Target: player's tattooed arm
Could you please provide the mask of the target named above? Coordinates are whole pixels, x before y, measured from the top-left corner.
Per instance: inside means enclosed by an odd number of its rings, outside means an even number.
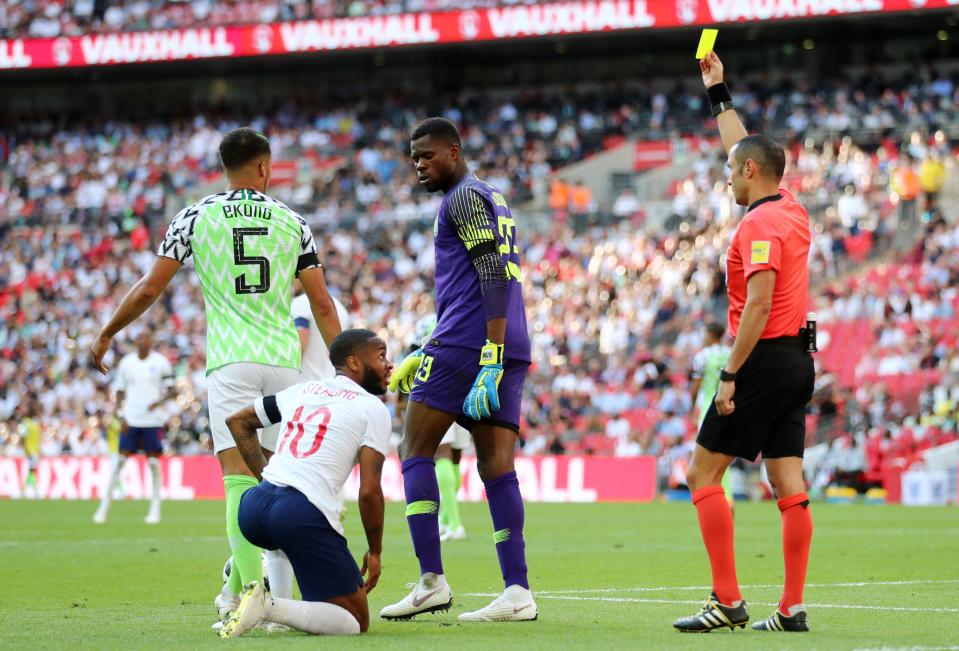
[[[384,454],[365,446],[360,449],[359,459],[360,473],[360,486],[358,500],[358,505],[368,544],[368,550],[365,555],[361,572],[366,578],[366,592],[369,593],[376,585],[381,571],[380,562],[384,521],[384,499],[381,484],[381,477],[384,460]]]
[[[249,406],[227,418],[226,423],[234,438],[237,448],[250,470],[258,480],[262,480],[262,472],[267,463],[256,432],[260,428],[264,426],[253,406]]]

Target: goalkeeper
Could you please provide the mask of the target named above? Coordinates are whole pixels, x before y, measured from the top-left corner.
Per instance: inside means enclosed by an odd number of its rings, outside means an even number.
[[[437,326],[425,345],[395,371],[391,389],[406,381],[412,387],[404,425],[404,460],[402,465],[409,529],[422,574],[419,582],[404,599],[381,610],[382,618],[407,619],[422,613],[449,609],[453,594],[446,580],[441,559],[438,519],[439,493],[434,460],[440,441],[456,421],[473,434],[480,476],[484,483],[493,523],[493,535],[506,590],[485,608],[459,615],[461,621],[480,622],[534,620],[538,610],[529,589],[523,535],[524,507],[513,463],[519,427],[522,392],[531,357],[521,282],[519,250],[514,221],[502,193],[469,172],[456,126],[442,118],[428,118],[411,133],[411,155],[421,187],[444,194],[434,229]]]

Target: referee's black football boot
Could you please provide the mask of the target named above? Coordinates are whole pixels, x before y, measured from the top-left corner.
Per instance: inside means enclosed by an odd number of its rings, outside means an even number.
[[[714,629],[727,627],[733,630],[737,628],[744,628],[749,619],[745,600],[742,600],[739,606],[727,606],[720,603],[715,593],[712,593],[705,603],[699,614],[677,620],[672,625],[681,632],[694,633],[708,633]]]
[[[778,608],[770,617],[763,621],[752,624],[751,629],[759,631],[800,632],[808,632],[807,613],[805,610],[801,610],[792,616],[788,616],[781,613]]]

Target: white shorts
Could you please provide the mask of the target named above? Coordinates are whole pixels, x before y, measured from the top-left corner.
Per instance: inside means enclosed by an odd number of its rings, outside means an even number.
[[[238,411],[252,404],[258,398],[275,394],[297,383],[299,379],[299,370],[295,369],[248,362],[237,362],[217,368],[207,378],[207,385],[210,423],[215,453],[237,446],[226,424],[226,419]],[[275,449],[279,428],[278,424],[260,430],[261,445],[271,451]]]
[[[470,432],[455,422],[441,440],[440,445],[451,445],[452,449],[463,450],[470,447],[472,441]]]

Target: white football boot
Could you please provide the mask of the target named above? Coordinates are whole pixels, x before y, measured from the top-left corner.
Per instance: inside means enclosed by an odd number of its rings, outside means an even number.
[[[511,585],[489,605],[479,610],[460,614],[457,620],[467,622],[496,622],[519,621],[532,621],[538,618],[538,609],[530,591],[517,585]]]
[[[145,524],[158,524],[161,520],[159,507],[155,508],[151,508],[148,513],[144,520]]]
[[[221,592],[216,597],[214,601],[218,616],[221,622],[227,619],[231,613],[235,611],[240,604],[241,596]]]
[[[100,507],[98,508],[93,517],[93,522],[97,524],[102,524],[106,523],[108,515],[108,508]]]
[[[463,541],[467,540],[467,535],[464,527],[460,526],[455,529],[447,529],[441,536],[441,542],[458,541]]]
[[[379,615],[386,620],[406,620],[420,614],[447,611],[452,606],[453,595],[450,588],[443,575],[428,573],[423,575],[418,583],[411,583],[405,585],[413,591],[397,603],[384,607]]]

